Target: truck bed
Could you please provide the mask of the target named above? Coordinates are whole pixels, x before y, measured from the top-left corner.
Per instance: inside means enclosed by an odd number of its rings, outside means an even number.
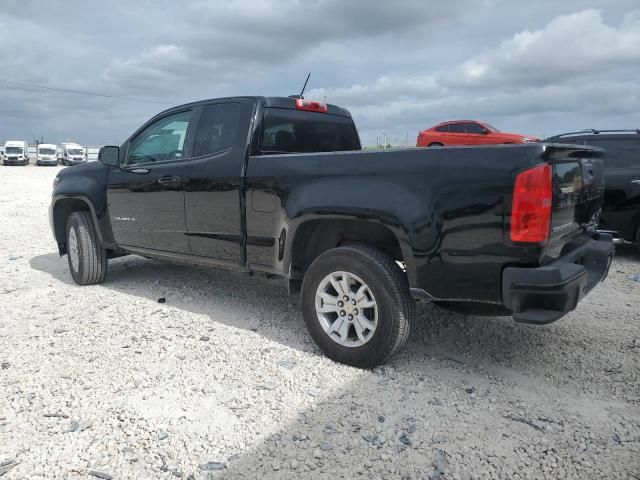
[[[332,219],[373,220],[393,232],[398,241],[411,287],[424,291],[429,298],[439,300],[470,300],[501,304],[501,273],[505,265],[538,266],[555,260],[567,245],[572,249],[590,238],[587,228],[598,208],[603,187],[601,150],[573,145],[534,144],[476,147],[420,148],[388,150],[253,156],[248,161],[246,180],[247,261],[250,268],[286,275],[290,260],[287,256],[297,229],[306,222]],[[551,236],[547,245],[524,246],[510,242],[508,229],[514,181],[517,174],[523,170],[545,162],[553,163],[554,188]]]

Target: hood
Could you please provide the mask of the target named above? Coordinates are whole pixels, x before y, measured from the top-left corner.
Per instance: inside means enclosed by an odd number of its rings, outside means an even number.
[[[68,176],[90,174],[94,172],[105,171],[110,168],[99,162],[86,162],[73,166],[64,168],[57,174],[61,178]]]

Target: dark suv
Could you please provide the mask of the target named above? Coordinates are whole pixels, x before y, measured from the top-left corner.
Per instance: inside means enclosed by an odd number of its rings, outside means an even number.
[[[547,142],[567,143],[596,146],[605,149],[605,190],[603,210],[600,219],[599,229],[613,234],[615,239],[619,242],[626,241],[636,243],[640,248],[640,130],[589,130],[563,134],[548,138]]]

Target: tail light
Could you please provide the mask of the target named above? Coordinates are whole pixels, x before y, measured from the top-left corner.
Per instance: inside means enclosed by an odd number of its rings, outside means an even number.
[[[296,109],[300,110],[316,112],[323,113],[328,113],[328,108],[326,104],[322,102],[315,101],[303,99],[296,99]]]
[[[546,242],[549,237],[552,203],[552,167],[548,163],[524,171],[517,175],[514,186],[511,218],[510,237],[513,242],[519,242],[540,244]]]

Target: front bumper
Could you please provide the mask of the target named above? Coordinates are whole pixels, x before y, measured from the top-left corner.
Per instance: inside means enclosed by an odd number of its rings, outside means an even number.
[[[4,158],[2,162],[6,165],[13,165],[20,166],[25,165],[29,162],[25,159],[12,159]]]
[[[504,269],[502,279],[502,292],[504,306],[510,310],[515,321],[523,323],[546,324],[555,321],[576,308],[579,301],[601,281],[606,278],[615,251],[611,235],[596,233],[593,238],[547,265],[535,268],[509,267]]]

